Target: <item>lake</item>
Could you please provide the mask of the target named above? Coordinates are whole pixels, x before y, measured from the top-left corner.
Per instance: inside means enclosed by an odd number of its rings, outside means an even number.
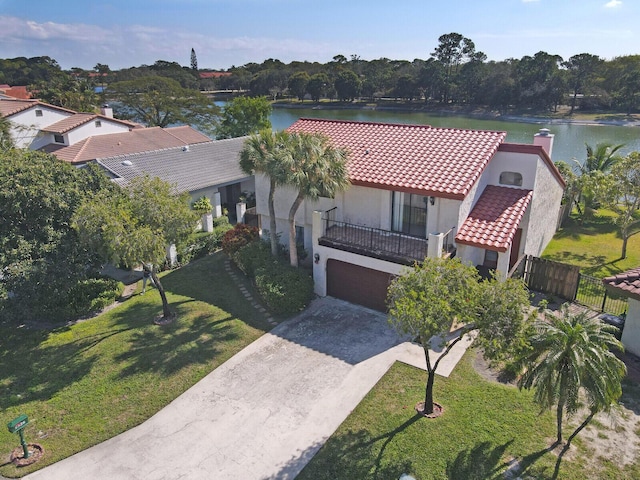
[[[574,158],[583,161],[586,155],[585,142],[594,146],[598,143],[607,142],[614,145],[625,144],[624,148],[619,151],[623,154],[640,150],[640,127],[634,126],[591,125],[562,123],[528,123],[512,121],[490,120],[453,115],[440,115],[417,112],[405,112],[382,110],[356,109],[317,109],[311,108],[274,108],[271,117],[273,128],[277,130],[285,129],[301,117],[361,121],[431,125],[437,127],[507,131],[507,143],[532,143],[534,134],[541,128],[547,128],[555,135],[552,156],[553,161],[563,160],[569,162]]]

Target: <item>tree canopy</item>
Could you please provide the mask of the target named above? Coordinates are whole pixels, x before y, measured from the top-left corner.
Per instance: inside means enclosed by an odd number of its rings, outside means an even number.
[[[190,197],[188,193],[175,194],[171,185],[157,178],[139,177],[132,181],[129,188],[107,194],[100,194],[85,200],[79,207],[73,218],[72,222],[83,245],[100,254],[102,258],[115,264],[133,267],[142,264],[151,265],[151,274],[163,302],[163,316],[166,321],[172,318],[165,292],[157,275],[157,267],[164,264],[167,246],[181,242],[194,231],[197,220],[197,216],[190,206]]]
[[[245,97],[243,96],[234,98],[225,105],[221,118],[220,123],[216,131],[217,139],[234,138],[257,133],[262,130],[267,129],[271,129],[270,115],[272,110],[271,105],[266,97]]]

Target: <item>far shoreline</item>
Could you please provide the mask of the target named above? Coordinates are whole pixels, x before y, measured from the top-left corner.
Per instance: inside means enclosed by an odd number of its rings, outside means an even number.
[[[633,127],[640,126],[640,119],[623,114],[605,113],[601,115],[611,115],[620,118],[605,118],[585,119],[545,116],[533,116],[513,114],[501,114],[496,112],[466,109],[456,109],[432,108],[419,104],[405,105],[399,104],[381,105],[373,103],[351,103],[347,104],[335,102],[327,103],[293,103],[276,101],[272,103],[272,108],[327,110],[369,110],[426,113],[437,116],[459,116],[493,120],[537,124],[543,124],[556,125],[561,124],[594,125]]]

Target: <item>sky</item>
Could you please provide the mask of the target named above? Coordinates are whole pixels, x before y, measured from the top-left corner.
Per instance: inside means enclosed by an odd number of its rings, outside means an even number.
[[[474,42],[477,50],[485,53],[490,61],[521,57],[543,51],[567,58],[580,53],[590,53],[605,59],[640,53],[640,0],[248,0],[0,0],[0,58],[48,56],[56,60],[64,70],[76,67],[91,69],[98,63],[107,64],[113,70],[166,60],[190,67],[190,49],[195,48],[199,68],[222,70],[271,58],[287,63],[296,60],[326,63],[339,54],[349,58],[354,54],[365,60],[384,58],[400,60],[428,59],[438,44],[438,36],[453,32],[460,33]]]

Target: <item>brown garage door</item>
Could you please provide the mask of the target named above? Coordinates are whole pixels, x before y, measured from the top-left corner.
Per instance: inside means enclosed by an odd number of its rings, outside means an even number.
[[[385,312],[387,311],[386,302],[387,290],[393,275],[386,273],[329,258],[327,265],[327,295],[365,306],[369,308]]]

